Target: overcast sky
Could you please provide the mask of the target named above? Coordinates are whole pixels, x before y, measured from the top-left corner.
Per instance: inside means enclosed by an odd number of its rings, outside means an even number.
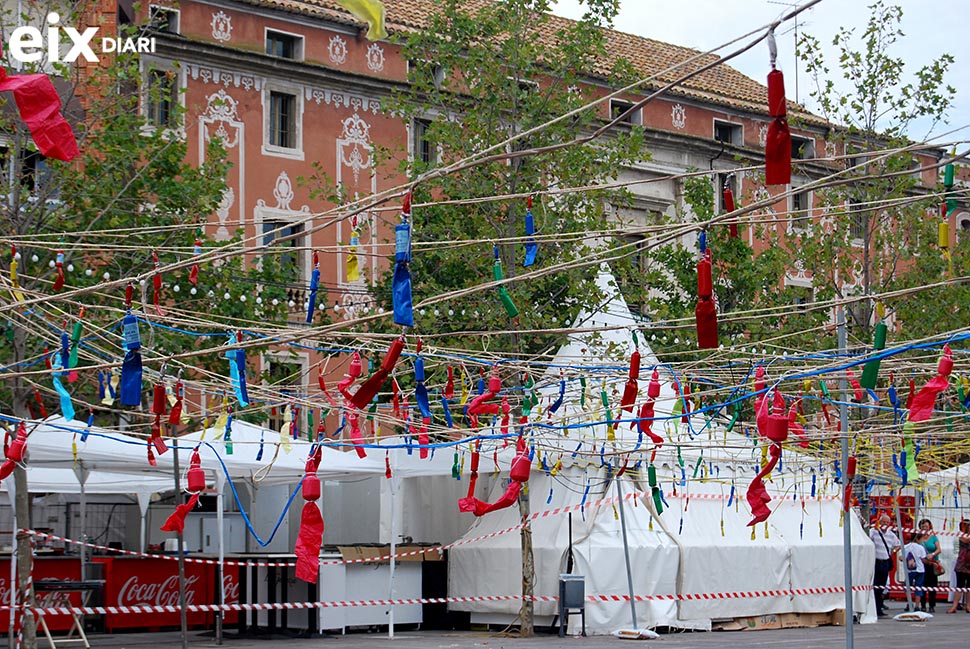
[[[789,11],[795,2],[764,0],[620,0],[621,9],[615,25],[618,30],[707,51],[769,22]],[[958,91],[949,116],[950,126],[937,126],[933,134],[939,135],[952,128],[965,127],[956,134],[944,136],[946,140],[970,138],[970,24],[967,20],[970,0],[886,0],[886,4],[898,4],[903,8],[902,31],[906,35],[899,40],[893,53],[906,61],[908,71],[914,71],[943,53],[949,53],[957,59],[946,80]],[[820,4],[799,15],[798,33],[808,32],[827,45],[840,26],[856,27],[857,33],[863,33],[868,19],[870,0],[823,0]],[[789,98],[795,99],[795,72],[798,67],[798,100],[813,109],[809,95],[811,81],[800,62],[797,67],[794,55],[795,37],[791,20],[776,33],[779,50],[779,67],[784,71]],[[747,75],[764,83],[768,68],[767,45],[758,45],[752,50],[733,60],[731,65]],[[558,0],[554,12],[573,19],[581,17],[583,10],[580,0]],[[925,136],[929,124],[911,129],[910,136],[919,139]],[[831,66],[836,61],[833,55],[827,59]]]

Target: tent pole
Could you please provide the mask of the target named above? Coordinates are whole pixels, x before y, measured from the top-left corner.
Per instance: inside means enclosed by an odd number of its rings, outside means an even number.
[[[86,494],[86,480],[89,472],[84,468],[83,462],[79,462],[77,471],[80,484],[80,539],[83,543],[79,545],[80,569],[80,577],[83,582],[86,578],[86,571],[87,549],[83,542],[86,542],[88,538],[86,532],[87,527],[86,522],[87,511]]]
[[[15,499],[16,489],[14,480],[7,480],[7,486],[8,490],[7,493],[10,501],[12,512],[12,550],[10,560],[9,594],[10,598],[10,603],[8,634],[8,643],[9,649],[16,649],[16,644],[15,623],[17,589],[17,561],[15,560],[17,556],[18,534],[17,510],[15,506]]]
[[[177,554],[179,597],[181,644],[182,649],[188,649],[187,628],[186,593],[185,566],[183,548],[183,535],[181,531],[176,534],[177,544]],[[179,448],[175,442],[175,426],[170,424],[170,435],[173,439],[173,469],[175,493],[175,503],[176,507],[182,504],[181,480],[179,462]]]
[[[396,477],[392,472],[392,476],[389,481],[390,497],[390,556],[388,596],[390,600],[394,600],[394,581],[396,566],[396,535],[397,531],[396,526],[396,494],[395,483]],[[394,639],[394,606],[392,603],[389,608],[389,616],[388,635],[389,639]]]
[[[226,600],[224,565],[225,558],[224,529],[224,492],[225,476],[219,472],[216,480],[218,492],[217,498],[218,554],[217,574],[219,599],[220,606],[224,605]],[[220,609],[216,612],[215,621],[215,637],[217,645],[223,645],[223,635],[224,609]]]
[[[140,528],[139,551],[143,553],[146,551],[147,531],[147,512],[150,505],[151,497],[151,493],[139,492],[136,494],[140,515]]]
[[[854,649],[854,628],[852,562],[851,519],[852,514],[851,503],[848,499],[851,488],[850,480],[855,478],[848,473],[849,457],[849,434],[847,405],[849,397],[847,380],[844,372],[840,378],[840,404],[841,460],[843,471],[843,504],[842,508],[843,524],[843,558],[845,601],[845,649]],[[840,350],[844,356],[846,352],[847,336],[844,308],[840,307],[837,313],[838,339]]]
[[[621,484],[621,480],[618,475],[615,480],[620,517],[626,570],[632,620],[632,624],[631,629],[638,629],[636,606],[629,552],[625,514]]]

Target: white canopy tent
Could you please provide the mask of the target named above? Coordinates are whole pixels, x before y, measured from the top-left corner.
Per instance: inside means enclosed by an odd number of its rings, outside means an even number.
[[[761,460],[750,437],[724,431],[724,426],[693,415],[685,425],[679,416],[670,418],[677,400],[669,375],[661,369],[661,393],[656,402],[653,430],[666,441],[652,458],[668,507],[659,515],[650,496],[624,503],[633,580],[637,595],[679,595],[742,591],[765,591],[838,586],[842,584],[842,533],[839,501],[825,498],[801,500],[794,484],[802,484],[816,461],[788,451],[771,484],[773,515],[753,533],[744,493]],[[636,324],[610,276],[602,272],[597,283],[608,298],[595,313],[581,313],[572,328],[596,331],[572,335],[549,366],[541,392],[546,403],[558,397],[560,370],[567,381],[563,410],[551,417],[555,424],[568,427],[568,436],[533,430],[538,452],[545,455],[547,467],[562,462],[556,475],[533,468],[528,490],[532,514],[587,502],[582,512],[538,517],[532,523],[537,596],[558,594],[558,575],[566,571],[572,538],[573,573],[584,575],[587,595],[627,595],[621,523],[615,504],[592,505],[597,499],[616,496],[615,467],[604,466],[614,455],[654,449],[629,423],[637,413],[621,413],[624,419],[609,436],[599,391],[606,389],[615,422],[625,379],[598,380],[597,373],[613,378],[628,365]],[[688,601],[656,600],[637,603],[637,628],[661,626],[710,629],[712,619],[785,612],[823,612],[844,607],[844,594]],[[450,550],[449,593],[452,597],[518,594],[521,588],[521,570],[507,568],[521,565],[520,536],[517,532],[494,535]],[[628,602],[586,602],[587,631],[608,633],[631,624]],[[451,609],[471,612],[473,621],[501,624],[511,623],[519,611],[519,600],[455,603]],[[873,548],[855,516],[847,517],[853,528],[853,584],[872,583]],[[467,540],[508,530],[520,521],[516,506],[477,518],[462,539]],[[656,360],[637,331],[642,356],[637,407],[642,403]],[[864,621],[875,621],[874,605],[868,592],[860,592],[853,600]],[[537,624],[551,624],[559,607],[554,602],[536,602]],[[648,483],[623,475],[623,493],[651,493]],[[483,485],[481,499],[494,500],[506,487],[507,479]],[[585,404],[581,404],[582,387],[569,368],[578,368],[587,378]],[[577,629],[578,617],[570,617],[570,632]],[[584,454],[573,455],[582,441]],[[590,457],[591,448],[604,454]]]

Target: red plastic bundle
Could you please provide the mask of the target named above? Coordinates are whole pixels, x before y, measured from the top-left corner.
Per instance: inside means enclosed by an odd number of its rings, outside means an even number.
[[[7,478],[13,471],[18,463],[22,462],[25,450],[27,439],[27,431],[24,421],[18,425],[17,436],[5,451],[5,460],[0,467],[0,480]]]
[[[695,309],[695,321],[699,348],[708,349],[718,347],[718,334],[716,309],[713,297],[711,259],[708,251],[697,264],[698,300]]]
[[[768,104],[769,114],[773,119],[769,126],[767,136],[765,148],[765,182],[769,185],[785,185],[791,183],[791,136],[786,117],[787,115],[783,73],[775,68],[768,75],[767,83],[768,89]]]
[[[780,458],[782,450],[782,444],[788,439],[789,421],[789,416],[784,407],[784,399],[779,391],[775,391],[773,411],[761,418],[759,413],[758,429],[760,435],[770,441],[769,451],[770,459],[752,481],[746,495],[753,517],[747,526],[751,526],[764,521],[770,516],[771,510],[766,506],[771,499],[764,485],[763,480],[776,466]],[[761,403],[761,409],[768,411],[767,398],[762,398]]]
[[[513,459],[510,470],[510,483],[500,498],[493,503],[486,503],[474,497],[469,490],[470,495],[458,501],[459,510],[463,512],[472,512],[476,516],[481,516],[487,513],[511,506],[517,499],[521,490],[522,484],[529,480],[531,469],[531,464],[524,439],[519,436],[516,448],[516,455]],[[473,455],[473,471],[475,468],[475,459]]]
[[[621,409],[632,413],[638,390],[638,385],[637,381],[639,376],[641,356],[637,349],[631,354],[628,379],[625,385],[623,394],[621,400]]]
[[[937,375],[926,384],[911,400],[909,407],[908,421],[917,422],[929,419],[932,414],[937,396],[948,387],[948,378],[953,368],[952,352],[949,345],[944,345],[943,354],[938,363]],[[911,387],[911,396],[913,391]]]
[[[319,508],[316,502],[321,497],[321,487],[320,480],[316,475],[321,457],[319,447],[317,452],[307,460],[302,486],[302,493],[305,503],[301,516],[301,523],[294,551],[297,557],[295,572],[297,578],[310,583],[317,583],[319,567],[319,553],[322,542],[322,536],[324,532],[324,522]]]
[[[350,400],[357,408],[362,410],[366,408],[377,394],[395,366],[404,348],[405,340],[401,337],[392,342],[379,369],[369,378],[360,387]]]
[[[44,74],[36,74],[7,76],[6,71],[0,68],[0,92],[12,91],[21,117],[30,131],[32,138],[38,149],[44,156],[64,161],[71,161],[79,152],[73,131],[61,113],[61,100],[48,76]]]
[[[660,436],[652,432],[653,419],[655,415],[655,403],[656,399],[660,394],[660,386],[658,369],[654,369],[648,387],[648,397],[646,402],[641,406],[637,423],[638,429],[640,432],[649,436],[653,443],[659,447],[662,446],[663,440]]]
[[[193,510],[197,504],[201,493],[205,488],[205,477],[204,472],[201,468],[201,461],[198,449],[195,449],[190,460],[190,466],[187,476],[188,490],[192,495],[186,503],[177,505],[175,510],[166,520],[160,529],[169,532],[183,533],[187,514]]]

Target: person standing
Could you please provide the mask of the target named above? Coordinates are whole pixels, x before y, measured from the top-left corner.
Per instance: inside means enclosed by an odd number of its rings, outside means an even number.
[[[926,567],[924,561],[927,555],[923,542],[923,532],[917,531],[912,536],[910,542],[905,545],[903,549],[909,581],[914,600],[914,608],[907,610],[917,610],[924,611],[925,601],[923,590],[925,571]]]
[[[963,603],[963,611],[970,613],[970,597],[966,589],[970,589],[970,519],[962,519],[959,528],[961,535],[958,541],[958,552],[954,568],[956,575],[956,588],[965,590],[956,592],[951,606],[946,613],[956,613],[962,600]]]
[[[942,548],[938,538],[933,531],[933,527],[930,519],[921,519],[918,524],[919,529],[924,535],[922,543],[926,551],[926,568],[924,578],[924,584],[926,591],[924,602],[929,613],[934,613],[937,599],[938,575],[937,569]]]
[[[878,517],[876,524],[871,527],[869,534],[875,550],[875,565],[873,582],[877,613],[878,617],[886,617],[884,608],[885,588],[887,583],[890,570],[892,553],[890,548],[898,548],[901,544],[895,533],[890,528],[890,516],[884,513]]]

